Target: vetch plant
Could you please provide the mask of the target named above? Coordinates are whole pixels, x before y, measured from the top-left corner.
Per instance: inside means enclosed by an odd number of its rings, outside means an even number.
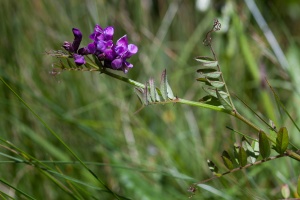
[[[126,34],[118,40],[114,46],[113,41],[114,27],[107,27],[103,29],[100,25],[96,25],[94,31],[89,37],[94,41],[85,47],[78,49],[80,45],[82,38],[82,34],[80,30],[74,27],[72,30],[74,37],[73,42],[64,42],[63,48],[69,52],[70,56],[74,58],[74,61],[77,66],[80,66],[86,64],[85,57],[83,56],[91,54],[96,57],[98,62],[105,68],[110,68],[116,70],[121,70],[127,73],[129,69],[134,66],[126,60],[138,52],[138,48],[133,44],[128,44],[128,40]]]
[[[257,137],[251,137],[230,127],[226,128],[242,136],[238,144],[233,144],[231,150],[225,150],[219,155],[228,171],[220,173],[219,168],[212,160],[207,160],[207,164],[213,175],[211,178],[192,184],[188,190],[193,196],[197,190],[197,187],[206,182],[226,175],[238,171],[283,157],[289,157],[300,162],[300,152],[299,147],[291,142],[289,138],[288,129],[284,127],[277,128],[274,124],[266,121],[261,117],[251,108],[235,95],[233,96],[239,100],[265,124],[272,134],[268,134],[264,127],[259,127],[239,113],[233,102],[232,97],[222,73],[221,67],[212,45],[212,34],[221,29],[221,25],[219,21],[215,19],[212,29],[207,32],[203,44],[209,48],[213,57],[199,56],[194,59],[201,64],[197,70],[198,76],[197,80],[201,83],[202,88],[207,95],[202,98],[198,101],[194,101],[180,98],[179,96],[175,96],[168,82],[166,69],[162,72],[161,79],[159,86],[155,84],[154,79],[150,78],[145,84],[136,81],[119,75],[113,71],[117,69],[126,73],[134,66],[126,60],[138,52],[138,46],[128,43],[128,39],[126,35],[117,40],[115,44],[113,41],[114,28],[110,26],[103,29],[100,25],[96,25],[94,31],[89,37],[93,41],[85,47],[79,48],[83,36],[78,28],[72,28],[74,38],[73,42],[64,42],[63,47],[67,52],[63,51],[52,51],[47,53],[57,58],[58,62],[54,64],[53,75],[61,71],[73,70],[80,71],[98,71],[111,77],[125,82],[134,86],[135,91],[143,106],[158,104],[170,104],[179,103],[225,113],[248,125],[250,129],[256,131]],[[289,114],[287,110],[281,102],[277,94],[266,79],[275,99],[288,116],[299,131],[300,129]],[[289,196],[285,186],[282,190],[284,193],[284,197]],[[298,194],[300,194],[300,181],[298,181]],[[271,156],[271,151],[275,151],[277,155]],[[175,93],[180,95],[180,90]]]

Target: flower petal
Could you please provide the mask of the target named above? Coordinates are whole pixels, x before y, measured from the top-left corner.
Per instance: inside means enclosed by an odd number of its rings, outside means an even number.
[[[94,32],[88,37],[91,39],[95,41],[98,36],[103,33],[103,30],[101,26],[97,24],[94,29]]]
[[[111,61],[115,59],[115,54],[113,50],[111,49],[107,49],[104,51],[105,57],[106,60],[110,60]]]
[[[65,41],[63,45],[63,48],[69,52],[72,53],[74,52],[72,45],[70,42]]]
[[[119,39],[116,43],[116,46],[121,46],[125,48],[127,48],[128,44],[128,42],[127,35],[125,35]]]
[[[130,57],[138,52],[138,47],[137,46],[133,44],[129,44],[128,47],[128,51],[127,51],[125,56],[126,58],[130,58]]]
[[[73,55],[75,62],[75,64],[78,66],[80,66],[86,63],[85,59],[83,55],[75,54]]]
[[[113,69],[120,69],[122,67],[123,63],[122,59],[116,59],[112,61],[111,65]]]
[[[87,47],[81,48],[78,50],[78,54],[83,55],[94,54],[96,51],[96,47],[94,43],[89,43]]]
[[[114,32],[114,28],[111,26],[107,27],[106,27],[103,32],[104,36],[104,38],[106,41],[114,39],[113,38]]]
[[[73,27],[72,32],[73,30],[74,40],[72,44],[73,50],[75,52],[77,52],[78,49],[80,45],[82,38],[82,34],[80,30],[76,28],[74,28]]]

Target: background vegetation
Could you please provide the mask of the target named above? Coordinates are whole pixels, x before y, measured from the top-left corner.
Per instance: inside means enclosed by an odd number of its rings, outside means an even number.
[[[211,177],[205,159],[210,159],[222,167],[220,155],[224,149],[229,150],[238,137],[224,126],[229,126],[242,132],[257,137],[256,133],[243,124],[224,114],[182,105],[149,106],[134,115],[141,105],[131,86],[102,74],[90,72],[65,72],[56,76],[51,76],[52,65],[56,60],[44,54],[45,50],[59,50],[64,41],[72,41],[73,37],[71,30],[74,26],[82,30],[84,37],[82,45],[89,44],[88,36],[97,22],[103,27],[111,25],[115,27],[115,39],[127,33],[130,42],[139,46],[139,53],[130,60],[135,66],[126,76],[144,83],[152,76],[158,83],[163,69],[167,69],[170,84],[178,97],[195,100],[205,95],[200,83],[195,81],[196,77],[197,62],[192,59],[196,56],[210,56],[209,49],[201,44],[216,17],[222,22],[222,31],[214,34],[213,44],[230,91],[236,94],[266,119],[271,119],[278,127],[285,126],[289,129],[291,141],[299,146],[300,140],[299,134],[285,115],[280,112],[264,79],[266,76],[296,121],[299,122],[300,111],[299,68],[300,60],[299,37],[300,3],[296,0],[257,1],[258,6],[289,62],[288,66],[282,66],[244,1],[212,1],[208,9],[201,11],[197,9],[195,1],[147,0],[142,1],[68,0],[63,1],[29,0],[18,1],[0,0],[0,27],[0,75],[43,120],[53,129],[105,184],[118,194],[134,199],[187,199],[190,194],[186,191],[192,183]],[[0,135],[1,139],[0,164],[0,197],[23,199],[28,198],[8,186],[12,186],[36,199],[72,199],[76,196],[83,199],[115,199],[112,195],[98,189],[103,188],[82,166],[75,162],[70,153],[20,101],[1,81],[0,104]],[[296,180],[299,175],[299,163],[289,158],[282,158],[209,182],[198,190],[193,199],[275,199],[282,198],[280,191],[282,185],[289,184],[292,197],[295,193]],[[57,173],[47,173],[37,167],[24,163],[24,155],[16,152],[24,152],[40,161]],[[234,99],[237,109],[255,123],[265,128],[239,100]],[[4,141],[9,142],[20,150],[18,151]]]

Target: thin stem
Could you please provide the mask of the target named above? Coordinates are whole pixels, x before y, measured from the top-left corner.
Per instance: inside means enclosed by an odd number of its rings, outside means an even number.
[[[273,160],[279,158],[287,156],[290,156],[287,154],[281,154],[283,155],[279,155],[272,157],[271,157],[258,161],[257,161],[254,163],[250,163],[242,167],[235,168],[229,171],[225,172],[221,174],[214,175],[214,176],[210,178],[194,184],[195,185],[202,184],[210,181],[214,179],[219,178],[228,174],[238,171],[245,169],[246,169],[252,166],[261,164],[265,162]]]
[[[164,102],[159,102],[159,104],[179,103],[198,107],[210,109],[218,112],[222,112],[233,116],[246,124],[251,127],[258,132],[262,130],[261,129],[250,121],[240,114],[235,110],[232,111],[224,108],[207,104],[204,103],[187,100],[185,99],[177,98],[173,100],[168,100]],[[145,85],[139,82],[133,80],[113,73],[109,71],[104,68],[104,69],[99,68],[100,72],[117,79],[137,87],[145,89]],[[300,155],[297,153],[293,151],[289,151],[288,156],[299,161],[300,161]],[[270,138],[269,139],[274,143],[276,142]],[[96,65],[92,63],[88,63],[95,66],[97,66]],[[154,104],[156,104],[155,101]]]

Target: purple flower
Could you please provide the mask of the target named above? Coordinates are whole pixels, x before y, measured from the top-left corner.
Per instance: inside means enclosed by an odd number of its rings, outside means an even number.
[[[75,62],[76,65],[80,66],[86,63],[86,62],[83,55],[75,54],[73,54],[73,55]]]
[[[79,47],[82,40],[82,34],[80,30],[76,28],[73,28],[72,30],[74,37],[73,43],[72,43],[65,41],[63,46],[69,53],[73,54],[73,57],[75,61],[76,65],[80,66],[86,63],[84,57],[77,52]]]
[[[116,45],[114,49],[116,56],[114,60],[112,61],[111,65],[113,69],[122,70],[126,73],[127,73],[129,69],[133,67],[133,65],[125,60],[129,58],[138,52],[138,48],[136,45],[132,44],[128,44],[128,40],[126,35],[125,35],[119,39],[116,43]]]
[[[138,47],[133,44],[128,44],[128,40],[126,35],[120,38],[116,43],[115,46],[113,42],[114,29],[111,25],[103,29],[100,25],[96,25],[93,32],[89,37],[94,41],[85,47],[79,49],[80,44],[82,40],[82,34],[80,30],[74,27],[72,30],[74,37],[73,43],[68,42],[64,42],[63,46],[73,57],[75,62],[78,66],[82,65],[86,63],[84,55],[92,54],[96,56],[101,63],[102,61],[103,67],[110,68],[114,70],[121,70],[127,73],[129,69],[134,66],[126,60],[138,52]]]

